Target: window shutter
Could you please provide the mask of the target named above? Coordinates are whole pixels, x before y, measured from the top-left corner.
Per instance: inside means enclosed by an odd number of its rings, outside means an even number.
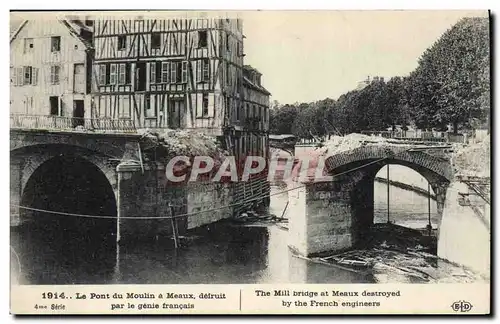
[[[192,43],[195,48],[199,47],[199,41],[198,32],[194,32],[192,37]]]
[[[161,82],[164,83],[168,83],[170,82],[169,78],[170,66],[168,62],[162,62],[162,75]]]
[[[196,77],[197,82],[201,82],[202,80],[202,76],[203,60],[199,60],[195,63],[197,64]]]
[[[116,84],[117,82],[117,64],[111,64],[110,67],[110,84]]]
[[[106,83],[106,66],[105,64],[101,64],[99,67],[99,85],[105,85]]]
[[[201,93],[197,93],[196,95],[197,99],[196,106],[196,117],[198,118],[203,116],[203,94]]]
[[[119,65],[119,84],[125,84],[126,82],[126,64],[123,63]]]
[[[38,72],[38,68],[32,68],[32,85],[37,85]]]
[[[13,86],[17,86],[17,81],[16,68],[12,67],[10,69],[10,77],[11,81],[10,81]]]
[[[183,83],[187,83],[188,67],[188,61],[182,61],[182,67],[181,82]]]
[[[214,93],[209,93],[208,100],[208,117],[214,117]]]
[[[18,86],[22,86],[24,84],[23,81],[24,81],[23,74],[23,68],[17,68],[17,82]]]
[[[151,62],[149,63],[150,67],[150,83],[155,83],[156,81],[156,62]]]
[[[171,69],[170,83],[176,83],[177,77],[177,64],[176,62],[172,62],[170,67]]]

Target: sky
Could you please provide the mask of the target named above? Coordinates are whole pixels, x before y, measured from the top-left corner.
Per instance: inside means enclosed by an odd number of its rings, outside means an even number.
[[[344,11],[272,12],[250,13],[243,15],[245,40],[244,39],[245,63],[254,66],[263,74],[261,83],[272,93],[272,99],[282,103],[307,102],[331,98],[336,99],[342,94],[354,89],[359,82],[370,76],[382,76],[387,78],[407,75],[417,67],[419,57],[429,47],[448,29],[462,17],[479,16],[488,16],[486,11],[395,11]]]

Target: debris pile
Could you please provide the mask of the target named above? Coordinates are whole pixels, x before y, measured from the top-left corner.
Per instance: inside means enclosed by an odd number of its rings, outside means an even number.
[[[220,145],[216,137],[203,134],[203,133],[190,130],[172,129],[165,129],[160,132],[147,129],[143,130],[139,130],[146,148],[157,148],[157,158],[171,158],[175,156],[185,156],[189,157],[200,156],[209,156],[218,161],[222,161],[228,154]]]
[[[265,221],[266,222],[283,222],[287,223],[289,219],[279,217],[266,211],[259,210],[257,211],[258,207],[254,209],[249,209],[242,212],[234,218],[234,222],[239,223],[252,223]]]
[[[316,150],[323,154],[328,155],[336,154],[342,152],[351,150],[359,147],[366,146],[389,146],[392,144],[398,144],[399,147],[402,144],[408,144],[403,141],[376,136],[370,136],[356,133],[352,133],[344,136],[333,136],[328,140],[324,142],[322,147]]]
[[[436,249],[432,245],[436,244],[435,236],[431,237],[424,235],[418,230],[409,229],[392,224],[376,224],[369,235],[372,239],[358,249],[336,254],[330,256],[313,258],[311,261],[365,274],[372,274],[378,282],[405,282],[458,282],[462,283],[475,282],[479,280],[488,280],[480,275],[466,268],[451,263],[441,259],[429,252]],[[429,239],[430,243],[425,241],[421,239]]]
[[[460,145],[456,145],[454,149],[454,153],[452,156],[452,163],[455,169],[456,175],[461,176],[490,177],[490,161],[491,157],[490,152],[490,136],[486,136],[483,141],[466,146]]]

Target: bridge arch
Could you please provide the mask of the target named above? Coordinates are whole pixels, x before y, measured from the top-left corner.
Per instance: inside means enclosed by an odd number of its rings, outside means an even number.
[[[322,179],[303,184],[305,193],[296,195],[296,201],[292,206],[297,210],[302,209],[299,215],[290,221],[290,228],[293,236],[306,243],[291,243],[302,254],[311,255],[329,251],[342,250],[354,247],[367,235],[374,222],[374,183],[376,175],[381,168],[388,164],[398,164],[411,168],[423,176],[431,185],[435,193],[438,207],[438,214],[442,214],[447,188],[453,177],[453,170],[450,162],[442,152],[431,153],[418,150],[411,151],[409,146],[400,147],[396,146],[371,145],[360,147],[328,156],[325,160],[325,172],[333,176],[333,180]],[[291,223],[302,224],[297,226]]]
[[[116,162],[109,161],[109,157],[76,146],[48,144],[50,145],[37,145],[11,150],[11,201],[22,207],[15,207],[11,208],[18,217],[20,223],[31,223],[42,220],[37,215],[57,219],[65,225],[74,228],[84,223],[86,228],[94,226],[106,228],[108,232],[116,232],[116,220],[102,221],[98,223],[95,219],[84,222],[74,219],[70,222],[66,222],[61,216],[38,213],[26,208],[57,211],[73,214],[116,216],[117,212],[116,198],[117,190]]]
[[[325,163],[328,173],[334,174],[346,171],[366,164],[373,163],[379,167],[371,170],[376,174],[385,164],[398,164],[406,166],[416,171],[421,174],[430,182],[435,182],[439,181],[446,182],[450,182],[453,178],[453,172],[450,161],[443,156],[438,156],[421,151],[413,151],[407,147],[395,147],[377,145],[362,147],[332,155],[327,158]],[[378,159],[383,161],[375,163]]]

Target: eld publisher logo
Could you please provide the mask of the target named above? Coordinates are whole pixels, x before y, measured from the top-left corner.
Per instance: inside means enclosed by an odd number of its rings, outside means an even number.
[[[469,312],[472,308],[472,304],[466,301],[456,301],[451,305],[452,309],[456,312]]]

